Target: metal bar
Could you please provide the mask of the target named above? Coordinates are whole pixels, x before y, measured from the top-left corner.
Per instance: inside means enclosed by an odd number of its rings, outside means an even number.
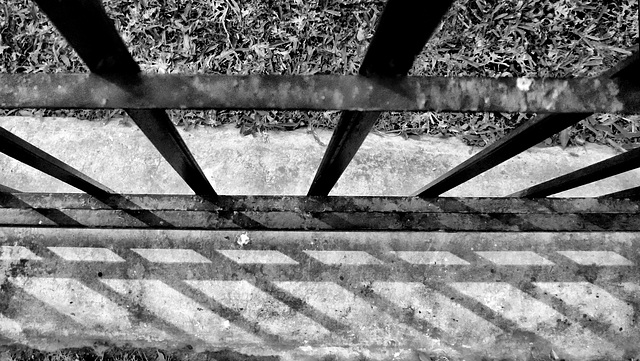
[[[361,211],[348,209],[348,196],[343,204],[347,205],[346,209],[335,208],[328,211],[312,212],[294,209],[234,211],[229,209],[217,210],[175,210],[133,209],[127,205],[127,209],[111,208],[94,209],[86,208],[33,208],[20,201],[20,194],[13,194],[14,202],[19,202],[19,207],[0,207],[0,227],[43,227],[139,229],[248,230],[316,231],[417,231],[484,232],[488,231],[503,232],[583,232],[640,231],[640,208],[625,213],[557,212],[539,212],[515,213],[510,211],[498,212],[465,212],[444,210],[429,212],[415,212]],[[152,217],[163,222],[144,222]],[[573,201],[565,200],[569,205]]]
[[[60,2],[45,0],[34,0],[69,43],[76,51],[91,71],[97,74],[107,76],[117,75],[130,76],[140,72],[140,68],[131,56],[113,24],[112,20],[108,17],[99,0],[67,0]]]
[[[139,75],[140,69],[126,47],[106,13],[99,0],[68,0],[61,2],[54,2],[47,0],[34,0],[72,46],[87,65],[91,71],[103,77],[131,95],[138,93]],[[133,111],[123,107],[146,136],[165,158],[174,169],[197,194],[210,197],[216,196],[215,192],[165,112],[158,110],[141,109]],[[77,94],[83,99],[89,93]]]
[[[522,125],[509,134],[490,145],[477,154],[412,194],[424,198],[436,197],[517,155],[556,133],[586,118],[593,114],[587,113],[540,115]],[[639,78],[638,71],[640,64],[636,45],[634,54],[602,74],[600,78],[609,78],[623,81],[632,80],[636,84],[640,83],[634,80]]]
[[[157,149],[166,160],[192,189],[197,194],[201,196],[211,197],[217,195],[182,138],[177,131],[165,111],[158,109],[127,109],[127,112],[146,136],[153,142]]]
[[[607,194],[600,197],[600,199],[613,198],[620,199],[639,200],[640,198],[640,185],[639,187],[635,187],[628,189],[620,191]]]
[[[58,179],[91,195],[100,198],[104,198],[114,193],[110,189],[61,161],[6,130],[0,127],[0,152]]]
[[[564,79],[413,77],[374,79],[361,76],[321,75],[309,76],[284,76],[262,75],[237,76],[217,75],[139,75],[135,86],[125,85],[92,74],[0,74],[0,107],[8,108],[25,107],[48,108],[158,109],[173,108],[207,109],[212,108],[239,109],[278,109],[380,111],[486,111],[558,113],[593,112],[624,113],[640,112],[640,87],[618,79],[589,78]]]
[[[188,195],[120,194],[99,199],[80,193],[23,193],[10,195],[0,195],[0,208],[31,209],[125,210],[174,211],[200,211],[217,212],[221,211],[254,212],[298,212],[319,213],[334,212],[421,213],[459,213],[482,214],[504,213],[523,214],[586,213],[640,213],[640,202],[615,199],[583,198],[545,198],[537,199],[515,198],[445,198],[423,199],[412,197],[319,197],[293,196],[220,196],[213,200],[205,200],[198,196]]]
[[[452,0],[434,2],[416,1],[388,0],[359,71],[362,76],[384,78],[403,77],[407,75],[415,59],[431,36],[452,3]],[[374,125],[379,115],[378,112],[363,113],[348,111],[342,114],[308,192],[309,196],[327,196],[344,171]],[[421,103],[426,97],[417,98],[417,104]]]
[[[640,148],[637,148],[575,171],[509,195],[508,197],[516,197],[539,198],[544,197],[574,188],[625,172],[640,167]]]
[[[19,193],[21,192],[13,188],[0,184],[0,193]]]

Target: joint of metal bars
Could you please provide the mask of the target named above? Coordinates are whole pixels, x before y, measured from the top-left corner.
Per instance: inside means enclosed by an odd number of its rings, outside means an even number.
[[[540,115],[522,125],[509,134],[483,149],[482,151],[417,191],[413,195],[425,198],[436,197],[481,174],[539,143],[545,139],[590,116],[593,112],[576,112],[576,113]],[[622,61],[612,68],[604,72],[599,78],[602,79],[607,78],[620,81],[625,84],[640,85],[640,63],[638,55],[638,47],[635,45],[633,55]],[[608,171],[600,171],[600,176],[604,176]],[[604,164],[596,168],[607,168]],[[519,193],[511,196],[524,195],[524,193]],[[592,176],[593,181],[597,180]]]
[[[454,1],[450,0],[434,2],[419,1],[407,2],[400,0],[389,0],[381,16],[375,32],[358,73],[370,77],[390,78],[406,77],[416,57],[434,32],[451,5]],[[379,113],[375,112],[364,112],[348,111],[342,113],[335,130],[308,192],[308,196],[324,196],[328,195],[352,159],[377,120]]]
[[[107,15],[99,0],[69,0],[62,2],[53,2],[46,0],[34,0],[83,60],[92,72],[99,75],[125,93],[135,94],[140,84],[139,67],[127,49],[110,19]],[[216,197],[216,193],[208,181],[165,111],[154,109],[130,109],[123,107],[146,136],[174,169],[197,194],[208,197]],[[84,98],[92,92],[86,92],[79,97]],[[38,91],[36,86],[29,91]],[[20,97],[27,94],[19,93]],[[101,100],[106,102],[106,97]]]

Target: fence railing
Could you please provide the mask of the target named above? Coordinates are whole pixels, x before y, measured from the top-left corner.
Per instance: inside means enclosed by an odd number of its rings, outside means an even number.
[[[547,78],[499,78],[407,77],[414,61],[451,5],[452,1],[388,1],[357,76],[321,75],[305,76],[301,75],[281,76],[259,75],[237,76],[213,75],[161,75],[143,74],[98,0],[70,0],[60,1],[34,0],[80,56],[90,70],[91,74],[0,74],[0,108],[123,108],[160,153],[197,195],[210,201],[209,209],[224,210],[217,205],[235,199],[218,196],[170,120],[164,109],[270,109],[343,110],[342,114],[307,195],[312,197],[328,195],[358,150],[382,111],[466,111],[535,112],[539,115],[411,195],[425,199],[434,198],[511,158],[594,113],[640,113],[640,69],[637,47],[631,56],[596,78],[553,79]],[[165,223],[130,199],[142,199],[123,196],[0,127],[0,151],[7,155],[71,185],[135,218],[127,223],[158,227],[168,225],[199,228],[184,217]],[[510,195],[511,198],[537,198],[544,197],[640,167],[640,149],[635,149],[590,166]],[[80,224],[112,227],[127,226],[107,217],[102,224],[91,221],[100,209],[84,209],[85,223],[56,218],[52,225],[67,226]],[[4,205],[11,204],[19,210],[34,205],[20,201],[19,190],[0,185]],[[633,198],[640,196],[640,187],[605,195],[611,197]],[[62,207],[65,200],[79,199],[67,194],[41,198]],[[403,224],[411,229],[422,222],[389,218],[384,224]],[[340,223],[339,229],[359,228],[358,222]],[[518,207],[519,203],[507,199],[501,209]],[[249,228],[253,225],[228,215],[220,219],[231,219]],[[165,202],[185,202],[185,198],[166,196]],[[39,216],[22,218],[25,224],[36,224]],[[156,204],[155,211],[174,209],[167,203],[161,207]],[[572,201],[558,201],[557,206],[570,207]],[[444,223],[428,223],[436,229]],[[376,207],[362,208],[376,213]],[[299,227],[313,226],[300,221]],[[90,198],[80,198],[91,204]]]

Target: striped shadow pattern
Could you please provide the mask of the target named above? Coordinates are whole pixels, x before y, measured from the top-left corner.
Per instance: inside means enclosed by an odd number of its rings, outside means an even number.
[[[249,232],[250,243],[238,243],[238,232],[224,231],[127,230],[2,228],[0,232],[0,261],[4,308],[0,309],[0,344],[37,342],[65,339],[91,344],[97,340],[146,346],[187,345],[208,349],[229,348],[250,354],[277,355],[287,359],[336,355],[353,360],[364,351],[371,359],[415,359],[416,354],[468,359],[556,355],[567,360],[624,359],[638,354],[640,301],[639,242],[632,233],[551,233],[332,232]]]

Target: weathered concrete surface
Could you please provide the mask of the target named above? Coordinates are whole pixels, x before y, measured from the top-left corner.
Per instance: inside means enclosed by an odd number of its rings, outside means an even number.
[[[248,355],[277,355],[286,360],[471,360],[494,359],[545,360],[626,360],[639,358],[640,273],[639,236],[634,233],[502,233],[264,232],[0,228],[0,345],[21,344],[44,349],[127,344],[171,349],[218,350],[226,348]],[[135,127],[62,119],[8,118],[0,118],[0,125],[121,193],[192,193]],[[220,194],[306,194],[325,147],[303,131],[269,134],[267,143],[263,137],[241,137],[235,127],[180,132],[214,186]],[[370,135],[332,194],[337,195],[408,195],[478,151],[456,141],[429,138],[419,141]],[[582,149],[536,148],[451,191],[448,196],[501,196],[614,155],[612,149],[590,145]],[[74,192],[78,191],[0,154],[0,183],[27,192]],[[562,195],[593,196],[636,186],[638,172],[630,172]],[[331,132],[318,132],[321,140],[327,144]]]
[[[104,345],[154,346],[169,349],[219,350],[226,348],[248,355],[276,355],[285,360],[404,360],[421,361],[433,359],[463,360],[550,360],[552,355],[568,360],[632,360],[640,356],[640,271],[640,237],[632,233],[556,233],[294,232],[253,232],[0,228],[0,285],[0,344],[17,343],[39,348]]]
[[[135,126],[126,127],[113,120],[107,124],[59,118],[0,117],[0,125],[80,170],[118,192],[127,193],[166,193],[189,194],[190,190],[164,160]],[[234,126],[180,132],[215,189],[221,194],[305,195],[326,149],[304,130],[289,132],[269,132],[267,137],[241,136]],[[421,140],[405,140],[397,136],[379,136],[371,134],[334,189],[331,195],[408,195],[463,161],[481,149],[465,146],[456,139],[425,138]],[[510,160],[490,171],[448,192],[444,196],[503,196],[615,155],[615,150],[603,146],[590,145],[580,148],[534,148]],[[77,190],[16,161],[0,154],[0,183],[22,191],[73,192]],[[636,170],[563,193],[558,196],[596,196],[623,189],[637,186],[640,171]],[[328,143],[332,132],[318,131],[321,142]]]

